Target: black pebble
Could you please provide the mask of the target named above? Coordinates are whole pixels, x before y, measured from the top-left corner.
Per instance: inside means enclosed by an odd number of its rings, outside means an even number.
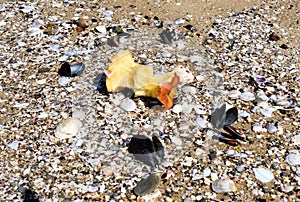
[[[71,75],[71,68],[69,63],[68,62],[64,62],[61,67],[58,71],[58,74],[61,76],[70,77]]]

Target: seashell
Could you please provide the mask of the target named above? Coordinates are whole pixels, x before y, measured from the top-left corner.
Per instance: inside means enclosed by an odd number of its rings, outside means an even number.
[[[173,112],[178,114],[178,113],[182,112],[183,108],[182,105],[178,104],[176,104],[172,109]]]
[[[228,109],[226,112],[225,118],[225,122],[224,125],[227,126],[228,126],[235,122],[238,118],[238,111],[236,107],[235,107]]]
[[[294,191],[292,190],[296,187],[287,185],[281,185],[281,190],[286,193],[288,193],[292,191]]]
[[[166,44],[171,44],[173,40],[174,34],[174,32],[170,32],[169,30],[164,30],[159,34],[161,39],[160,42]]]
[[[142,135],[136,135],[132,137],[128,146],[128,152],[134,155],[135,158],[140,161],[150,166],[154,166],[159,164],[163,162],[164,156],[164,148],[158,137],[154,136],[153,135],[152,140]]]
[[[241,93],[240,91],[236,90],[232,90],[228,93],[228,97],[232,99],[236,99],[240,97]]]
[[[6,145],[12,149],[17,150],[19,146],[19,142],[15,141],[12,142]]]
[[[85,69],[85,65],[82,63],[77,63],[71,66],[71,77],[77,76],[82,74],[83,70]]]
[[[198,125],[202,128],[206,128],[209,122],[202,118],[198,117],[196,120],[197,125]]]
[[[57,126],[55,133],[56,137],[61,138],[63,139],[72,137],[76,135],[81,127],[82,127],[82,125],[81,121],[75,118],[68,118],[64,120]]]
[[[100,79],[98,76],[99,79],[96,78],[95,81],[96,79],[97,85],[97,90],[101,93],[99,94],[105,95],[109,94],[108,93],[106,85],[106,75],[104,72],[100,77]],[[97,82],[97,80],[98,80],[100,81]]]
[[[267,132],[271,134],[273,134],[277,132],[277,128],[273,125],[275,124],[269,123],[267,123],[266,128],[267,128]]]
[[[293,143],[296,145],[299,145],[300,143],[300,135],[297,135],[292,138],[293,139]]]
[[[160,178],[155,174],[151,174],[146,178],[142,179],[136,186],[133,191],[134,191],[135,194],[139,196],[143,196],[150,193],[155,190],[158,185],[160,181]]]
[[[247,102],[250,101],[254,101],[255,99],[255,95],[251,92],[245,92],[240,95],[240,99]]]
[[[234,127],[226,125],[226,126],[223,127],[223,128],[227,133],[228,134],[222,133],[220,133],[224,136],[231,139],[236,140],[246,141],[246,140],[242,135],[241,133],[237,131]]]
[[[64,62],[61,67],[58,71],[58,74],[61,76],[70,77],[74,77],[79,75],[82,74],[83,71],[85,67],[83,63],[77,63],[71,66],[70,65],[68,62]]]
[[[271,118],[272,116],[273,111],[275,111],[275,109],[271,108],[266,108],[261,110],[261,114],[268,118]]]
[[[274,175],[273,174],[270,170],[262,168],[253,168],[254,173],[255,177],[255,178],[264,183],[267,183],[273,180],[274,179]]]
[[[69,78],[62,76],[64,77],[60,77],[58,80],[58,82],[60,85],[65,87],[66,86],[69,84],[70,80]]]
[[[219,108],[217,108],[212,112],[211,117],[211,122],[212,126],[218,129],[222,128],[224,125],[224,121],[226,116],[225,113],[226,108],[226,104],[224,104]]]
[[[124,110],[130,112],[130,111],[134,111],[137,107],[135,103],[132,99],[126,98],[122,100],[119,106]]]
[[[300,165],[300,155],[298,154],[293,153],[288,155],[287,154],[286,161],[289,165],[294,166]]]
[[[229,179],[219,179],[212,182],[212,187],[213,191],[217,193],[221,193],[236,192],[237,190],[237,189],[233,181]]]
[[[267,80],[264,76],[256,75],[254,79],[257,83],[265,83]]]

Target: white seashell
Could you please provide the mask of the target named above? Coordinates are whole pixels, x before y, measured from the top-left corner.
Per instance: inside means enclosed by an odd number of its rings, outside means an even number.
[[[257,133],[267,132],[267,130],[261,126],[257,125],[253,125],[252,128],[253,131]]]
[[[182,145],[182,140],[180,138],[176,137],[171,137],[172,144],[173,142],[174,144],[179,146]]]
[[[207,166],[203,171],[203,176],[206,177],[210,176],[211,172],[211,171]]]
[[[271,118],[272,116],[273,111],[275,111],[275,109],[271,108],[266,108],[261,110],[261,114],[268,118]]]
[[[255,99],[255,95],[251,92],[245,92],[241,94],[240,97],[241,100],[249,102],[247,101],[254,101]]]
[[[19,145],[19,143],[20,142],[14,141],[6,145],[12,149],[17,150]]]
[[[297,135],[293,137],[293,142],[295,145],[299,145],[300,143],[300,135]]]
[[[196,119],[196,123],[202,128],[206,128],[209,122],[206,120],[202,118],[199,117]]]
[[[228,97],[232,99],[236,99],[240,97],[241,93],[240,91],[236,90],[231,90],[233,91],[229,91],[228,96]]]
[[[212,182],[212,188],[214,192],[219,193],[224,193],[233,192],[237,191],[237,189],[233,181],[229,179],[219,179]]]
[[[255,177],[255,178],[264,183],[267,183],[273,180],[274,179],[274,175],[273,174],[270,170],[262,168],[253,168],[254,173]]]
[[[63,139],[72,137],[76,135],[81,127],[82,127],[82,125],[81,121],[75,118],[68,118],[64,120],[57,126],[55,133],[56,137],[61,138]]]
[[[96,29],[97,31],[103,34],[106,34],[107,31],[105,26],[97,26]]]
[[[132,99],[126,98],[122,100],[119,106],[124,110],[127,111],[133,111],[137,108],[136,104]]]
[[[192,72],[186,68],[180,67],[182,68],[176,68],[176,70],[175,70],[177,74],[177,76],[178,74],[180,78],[180,82],[189,83],[193,81],[194,80],[194,76]]]
[[[289,165],[294,166],[300,165],[300,155],[295,153],[294,153],[287,155],[286,160],[286,161]]]
[[[268,123],[266,126],[267,130],[268,133],[273,134],[277,132],[277,128],[273,125],[275,124]]]
[[[62,86],[67,86],[70,81],[70,79],[66,77],[60,77],[58,80],[59,84]]]
[[[182,105],[178,104],[176,104],[172,109],[173,112],[178,114],[178,113],[182,112],[183,108]]]
[[[286,193],[287,193],[291,192],[294,188],[294,186],[285,185],[281,185],[281,190]]]

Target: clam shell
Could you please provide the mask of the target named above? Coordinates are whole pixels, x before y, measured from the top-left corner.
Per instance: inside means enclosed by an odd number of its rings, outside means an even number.
[[[254,101],[255,99],[255,95],[251,92],[245,92],[240,95],[240,99],[244,101]]]
[[[146,178],[141,180],[136,186],[133,191],[134,191],[135,194],[139,196],[143,196],[150,193],[155,190],[158,185],[160,181],[160,178],[155,174],[151,174]]]
[[[267,183],[273,180],[274,179],[274,175],[273,174],[270,170],[262,168],[253,168],[254,173],[255,177],[255,178],[264,183]]]
[[[126,98],[122,100],[120,104],[120,107],[124,110],[129,112],[131,111],[135,111],[135,110],[137,107],[135,103],[132,99],[130,99]]]
[[[82,127],[82,125],[81,121],[75,118],[68,118],[64,120],[57,126],[55,133],[56,137],[64,139],[67,138],[69,138],[76,135],[81,127]]]
[[[233,192],[237,191],[237,189],[233,181],[229,179],[219,179],[212,182],[212,188],[214,192],[219,193],[224,193]]]
[[[288,155],[287,154],[286,161],[289,165],[294,166],[300,165],[300,155],[298,154],[293,153]]]

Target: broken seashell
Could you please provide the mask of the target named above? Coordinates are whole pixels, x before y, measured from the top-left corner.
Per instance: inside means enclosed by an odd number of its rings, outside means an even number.
[[[134,191],[135,194],[139,196],[143,196],[150,193],[155,190],[158,185],[160,181],[160,178],[155,174],[151,174],[146,178],[142,179],[136,186],[133,191]]]
[[[289,165],[294,166],[300,165],[300,155],[298,154],[293,153],[288,155],[287,154],[286,161]]]
[[[55,133],[56,137],[63,139],[72,137],[76,135],[81,127],[82,127],[82,125],[81,121],[75,118],[68,118],[64,120],[57,126]]]
[[[213,191],[217,193],[221,193],[236,192],[237,190],[237,189],[233,181],[229,179],[219,179],[212,182],[212,187]]]

